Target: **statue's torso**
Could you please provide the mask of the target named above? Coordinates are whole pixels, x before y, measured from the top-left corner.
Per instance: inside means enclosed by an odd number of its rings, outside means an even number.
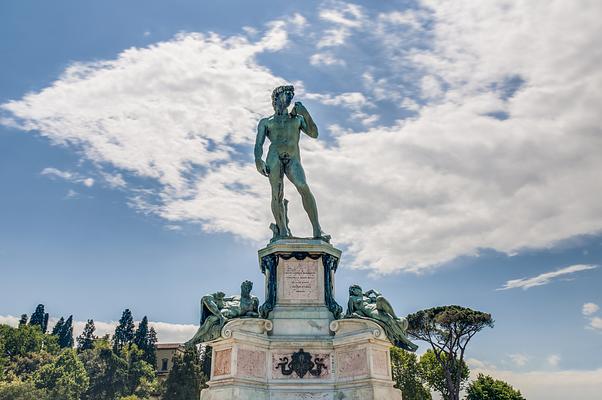
[[[280,156],[287,154],[291,157],[297,157],[299,152],[298,146],[300,134],[301,119],[297,116],[289,116],[291,115],[279,116],[273,115],[267,119],[267,135],[271,142],[269,151]]]

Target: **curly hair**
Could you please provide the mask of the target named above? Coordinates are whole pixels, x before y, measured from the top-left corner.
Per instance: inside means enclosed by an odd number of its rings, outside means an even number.
[[[283,92],[289,90],[293,92],[294,95],[294,86],[290,85],[282,85],[284,86],[279,86],[274,89],[271,96],[273,109],[276,110],[276,100],[278,95]]]

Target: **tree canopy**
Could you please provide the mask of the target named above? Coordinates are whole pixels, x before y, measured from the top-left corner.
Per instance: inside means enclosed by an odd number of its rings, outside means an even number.
[[[61,318],[50,333],[43,333],[43,327],[36,320],[47,323],[47,316],[42,307],[37,307],[34,323],[28,322],[27,315],[21,317],[18,327],[0,324],[0,400],[117,400],[122,398],[145,400],[151,397],[156,398],[161,394],[161,386],[155,374],[154,348],[157,338],[154,329],[148,326],[148,318],[144,320],[138,330],[138,339],[147,349],[143,350],[131,342],[134,338],[133,323],[129,324],[131,313],[122,317],[122,326],[127,338],[128,325],[132,327],[129,341],[125,341],[119,349],[114,349],[108,335],[100,340],[94,334],[94,322],[90,319],[77,341],[78,345],[77,352],[73,345],[73,317]],[[152,362],[146,362],[152,356]]]
[[[479,374],[477,379],[470,383],[467,389],[467,395],[466,400],[525,400],[520,391],[516,390],[510,385],[503,381],[495,379],[490,376],[482,374]]]
[[[417,355],[413,353],[404,350],[397,347],[390,348],[391,361],[392,377],[396,387],[400,389],[404,400],[431,400],[432,397],[428,389],[424,386]]]
[[[459,400],[459,394],[462,383],[464,355],[468,344],[474,335],[486,327],[493,327],[494,321],[490,314],[455,305],[441,306],[419,311],[408,316],[408,333],[411,337],[428,342],[431,346],[434,358],[441,366],[446,386],[446,393],[442,393],[445,399],[454,400]]]
[[[190,400],[199,398],[202,386],[206,380],[206,378],[202,371],[202,361],[196,346],[186,348],[184,355],[175,354],[172,369],[169,374],[165,383],[165,392],[161,400]]]

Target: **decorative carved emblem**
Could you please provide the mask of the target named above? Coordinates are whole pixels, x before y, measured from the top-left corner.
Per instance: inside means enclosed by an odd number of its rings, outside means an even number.
[[[324,358],[315,358],[312,362],[312,355],[302,349],[292,354],[290,363],[288,357],[279,358],[279,362],[276,366],[276,368],[280,368],[282,374],[286,376],[290,375],[294,372],[302,379],[308,372],[313,376],[320,376],[323,369],[326,371],[327,367],[324,363]]]

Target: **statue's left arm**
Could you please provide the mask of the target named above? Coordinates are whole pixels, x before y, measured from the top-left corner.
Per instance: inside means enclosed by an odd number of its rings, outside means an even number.
[[[318,130],[317,126],[313,120],[307,109],[305,108],[301,102],[296,102],[293,110],[295,114],[302,116],[301,121],[301,130],[309,136],[313,138],[318,138]]]

